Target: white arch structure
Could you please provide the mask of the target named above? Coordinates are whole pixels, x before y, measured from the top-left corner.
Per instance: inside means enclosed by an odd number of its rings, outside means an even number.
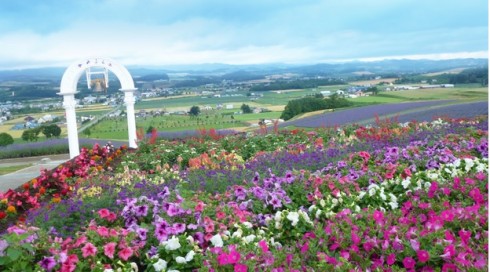
[[[124,101],[126,106],[126,110],[128,125],[128,133],[129,147],[133,148],[137,148],[136,128],[135,121],[134,104],[135,102],[134,91],[138,89],[134,87],[134,83],[130,74],[126,68],[113,60],[106,58],[89,58],[74,63],[67,68],[63,75],[61,82],[59,95],[63,95],[63,106],[66,111],[67,127],[69,144],[70,158],[74,158],[80,154],[78,135],[75,110],[76,106],[75,95],[77,92],[77,84],[82,74],[92,67],[102,67],[114,73],[121,83],[121,87],[120,91],[124,92]]]

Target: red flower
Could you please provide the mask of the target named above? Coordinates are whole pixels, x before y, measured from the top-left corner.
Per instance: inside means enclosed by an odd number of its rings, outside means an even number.
[[[1,211],[0,212],[0,220],[5,218],[7,215],[5,212]]]

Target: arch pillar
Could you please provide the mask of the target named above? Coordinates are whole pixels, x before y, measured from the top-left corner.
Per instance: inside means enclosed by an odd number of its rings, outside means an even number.
[[[63,95],[63,107],[65,108],[67,124],[68,139],[69,143],[69,148],[70,158],[74,158],[80,154],[77,126],[75,107],[76,109],[75,93],[67,93]]]
[[[130,88],[128,89],[120,89],[120,91],[124,92],[124,100],[126,107],[126,111],[128,126],[128,143],[130,148],[137,148],[137,137],[136,130],[135,113],[134,106],[135,102],[134,91],[138,90],[135,88]]]

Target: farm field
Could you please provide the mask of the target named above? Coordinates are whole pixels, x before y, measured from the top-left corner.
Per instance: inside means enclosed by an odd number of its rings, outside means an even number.
[[[202,114],[198,118],[192,119],[188,116],[178,116],[174,115],[151,118],[137,118],[137,127],[146,131],[150,126],[162,131],[195,130],[201,128],[212,129],[230,129],[245,130],[258,123],[260,119],[278,119],[288,101],[317,93],[323,90],[335,91],[345,85],[319,87],[315,89],[292,90],[263,92],[261,97],[251,102],[244,92],[236,92],[239,96],[202,98],[201,96],[186,96],[171,98],[155,98],[139,102],[135,106],[136,112],[143,110],[149,111],[159,109],[170,111],[188,111],[192,105],[217,107],[215,105],[234,105],[232,110],[208,111],[201,110]],[[438,100],[451,100],[455,103],[470,101],[488,100],[488,88],[467,86],[467,87],[445,88],[382,92],[375,96],[349,98],[357,108],[377,104],[390,104],[411,101]],[[84,134],[79,136],[97,139],[116,139],[123,140],[127,138],[127,124],[124,117],[116,120],[104,120],[90,128],[90,134]],[[94,105],[77,110],[77,116],[87,115],[99,116],[108,112],[112,108],[100,105]],[[23,130],[10,130],[13,125],[22,121],[24,116],[20,116],[16,119],[11,120],[0,126],[0,132],[6,132],[11,134],[17,143],[23,142],[19,139]],[[240,111],[240,106],[245,103],[252,107],[264,108],[273,111],[259,114],[233,114],[235,112]],[[59,111],[50,113],[59,116],[63,116],[64,112]],[[66,135],[66,128],[62,125],[62,135]],[[47,113],[33,115],[36,119]],[[380,110],[379,115],[384,114]],[[305,117],[315,113],[304,115]]]

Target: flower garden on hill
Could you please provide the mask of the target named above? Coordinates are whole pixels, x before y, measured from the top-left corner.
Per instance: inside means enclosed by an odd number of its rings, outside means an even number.
[[[0,271],[332,271],[488,271],[488,122],[486,116],[469,120],[438,120],[427,123],[380,123],[374,127],[350,126],[305,131],[296,129],[251,135],[220,136],[211,131],[201,137],[172,141],[152,139],[141,143],[138,150],[119,149],[111,153],[97,145],[90,149],[83,149],[80,156],[58,168],[1,195],[0,222],[4,232],[0,239]]]

